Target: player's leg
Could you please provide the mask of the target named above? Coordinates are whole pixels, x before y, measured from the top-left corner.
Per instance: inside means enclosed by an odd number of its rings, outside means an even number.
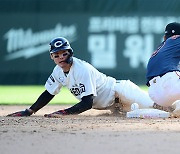
[[[139,108],[152,108],[154,103],[149,96],[147,92],[144,91],[139,87],[135,84],[129,80],[118,80],[115,87],[116,95],[118,95],[122,104],[123,104],[123,108],[125,111],[129,111],[132,103],[137,103],[139,104]]]
[[[159,105],[164,106],[171,106],[176,100],[180,100],[180,75],[176,74],[176,72],[170,72],[161,77],[156,77],[154,78],[150,81],[149,94],[152,100]]]

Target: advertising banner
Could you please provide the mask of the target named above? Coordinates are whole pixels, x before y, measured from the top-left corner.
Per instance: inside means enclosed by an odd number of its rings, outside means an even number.
[[[54,38],[60,36],[66,37],[69,40],[74,51],[74,56],[90,63],[99,70],[107,75],[113,76],[117,79],[129,79],[138,84],[145,84],[146,65],[151,55],[163,38],[164,28],[167,23],[174,21],[180,22],[180,17],[176,16],[141,16],[143,15],[136,16],[132,15],[122,16],[111,16],[105,15],[97,16],[86,14],[66,14],[48,13],[50,14],[42,13],[16,13],[12,14],[0,14],[1,22],[0,41],[1,46],[0,53],[0,84],[44,84],[46,80],[51,73],[55,65],[49,56],[49,42]]]

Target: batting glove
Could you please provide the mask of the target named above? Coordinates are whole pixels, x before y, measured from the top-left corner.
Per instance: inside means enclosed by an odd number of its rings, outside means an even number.
[[[58,118],[63,116],[61,115],[68,115],[68,113],[64,110],[60,110],[49,114],[45,114],[44,117],[53,118]]]
[[[20,111],[10,114],[6,115],[9,117],[20,117],[31,116],[33,113],[33,111],[31,111],[28,109],[24,110],[26,111]]]

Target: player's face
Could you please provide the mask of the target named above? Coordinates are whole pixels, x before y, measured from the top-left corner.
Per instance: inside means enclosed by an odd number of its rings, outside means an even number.
[[[68,57],[70,53],[66,50],[62,50],[64,51],[61,51],[54,53],[51,54],[51,59],[53,59],[55,63],[63,69],[68,69],[69,65],[66,61],[66,60]]]

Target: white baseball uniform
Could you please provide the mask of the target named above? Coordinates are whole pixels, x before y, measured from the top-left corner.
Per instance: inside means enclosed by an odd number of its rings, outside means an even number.
[[[104,109],[109,107],[113,105],[115,97],[116,96],[120,97],[120,100],[124,103],[130,105],[135,102],[139,104],[142,107],[152,107],[153,103],[149,96],[137,86],[135,84],[128,80],[124,80],[116,81],[116,79],[108,76],[98,71],[98,70],[88,63],[77,58],[73,57],[73,63],[68,74],[66,75],[63,71],[61,67],[57,66],[56,65],[52,73],[48,79],[45,85],[45,87],[50,94],[55,95],[59,93],[62,86],[66,86],[77,99],[81,101],[81,98],[88,95],[93,94],[94,98],[93,103],[93,108],[100,109]]]

